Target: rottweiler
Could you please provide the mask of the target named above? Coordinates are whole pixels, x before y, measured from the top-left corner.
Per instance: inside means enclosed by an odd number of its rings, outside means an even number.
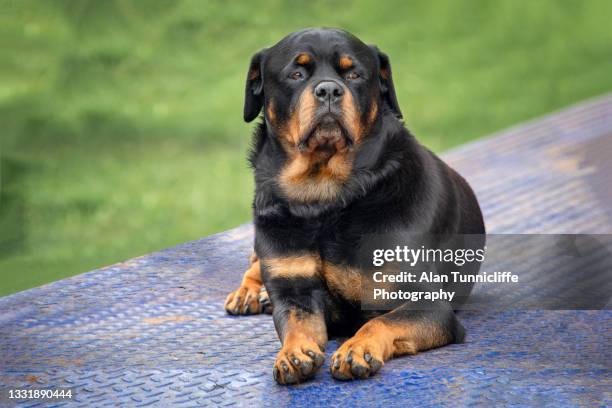
[[[282,345],[272,369],[274,378],[280,384],[299,383],[313,376],[325,359],[324,352],[329,336],[350,336],[330,358],[330,372],[336,379],[345,380],[366,378],[376,373],[388,359],[463,341],[465,331],[455,315],[456,305],[441,301],[434,307],[421,308],[409,301],[392,310],[364,310],[361,306],[361,276],[356,262],[363,238],[400,231],[416,231],[440,235],[467,234],[485,235],[485,227],[477,199],[467,182],[433,153],[421,145],[404,126],[395,90],[389,57],[375,46],[366,44],[348,32],[339,29],[317,28],[292,33],[273,46],[257,52],[251,59],[246,79],[244,120],[249,123],[264,113],[254,132],[250,160],[255,180],[253,211],[255,232],[254,251],[239,288],[227,296],[225,308],[232,316],[271,312]],[[464,273],[478,273],[477,267]]]

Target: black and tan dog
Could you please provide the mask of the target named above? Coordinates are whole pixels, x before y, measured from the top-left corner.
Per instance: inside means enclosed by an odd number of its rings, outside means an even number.
[[[440,302],[425,311],[409,303],[389,312],[364,311],[360,306],[361,276],[354,263],[364,235],[402,230],[428,232],[434,234],[484,234],[483,220],[476,198],[465,180],[419,143],[404,127],[394,88],[389,58],[373,46],[369,46],[345,31],[333,29],[310,29],[290,34],[274,46],[254,54],[247,74],[244,119],[249,122],[257,118],[263,108],[264,118],[255,131],[253,148],[250,160],[255,173],[256,187],[254,202],[255,252],[239,288],[228,296],[225,307],[229,314],[256,314],[271,308],[276,329],[282,344],[273,369],[274,378],[281,384],[297,383],[311,377],[322,364],[328,335],[353,334],[331,357],[331,374],[338,379],[364,378],[373,375],[388,359],[462,341],[463,328],[454,315],[454,304]]]

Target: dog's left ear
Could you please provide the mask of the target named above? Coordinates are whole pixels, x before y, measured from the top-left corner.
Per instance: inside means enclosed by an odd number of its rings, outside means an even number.
[[[265,49],[257,53],[252,57],[247,75],[245,90],[244,113],[244,119],[246,122],[250,122],[258,116],[264,103],[263,82],[263,61]]]
[[[396,95],[393,82],[390,62],[388,56],[382,52],[375,46],[371,44],[370,48],[372,49],[377,60],[379,75],[380,87],[383,101],[387,104],[389,109],[393,112],[398,119],[402,119],[402,115]]]

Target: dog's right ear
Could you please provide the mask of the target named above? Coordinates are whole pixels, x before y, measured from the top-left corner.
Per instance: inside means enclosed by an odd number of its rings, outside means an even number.
[[[245,91],[244,112],[244,119],[246,122],[250,122],[258,116],[264,103],[263,84],[263,61],[265,49],[257,53],[252,57],[249,69],[247,75]]]

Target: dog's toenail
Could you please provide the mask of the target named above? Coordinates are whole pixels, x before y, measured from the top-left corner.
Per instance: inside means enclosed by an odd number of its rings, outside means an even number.
[[[273,377],[275,381],[278,381],[279,373],[279,371],[277,367],[274,367],[273,372]]]

